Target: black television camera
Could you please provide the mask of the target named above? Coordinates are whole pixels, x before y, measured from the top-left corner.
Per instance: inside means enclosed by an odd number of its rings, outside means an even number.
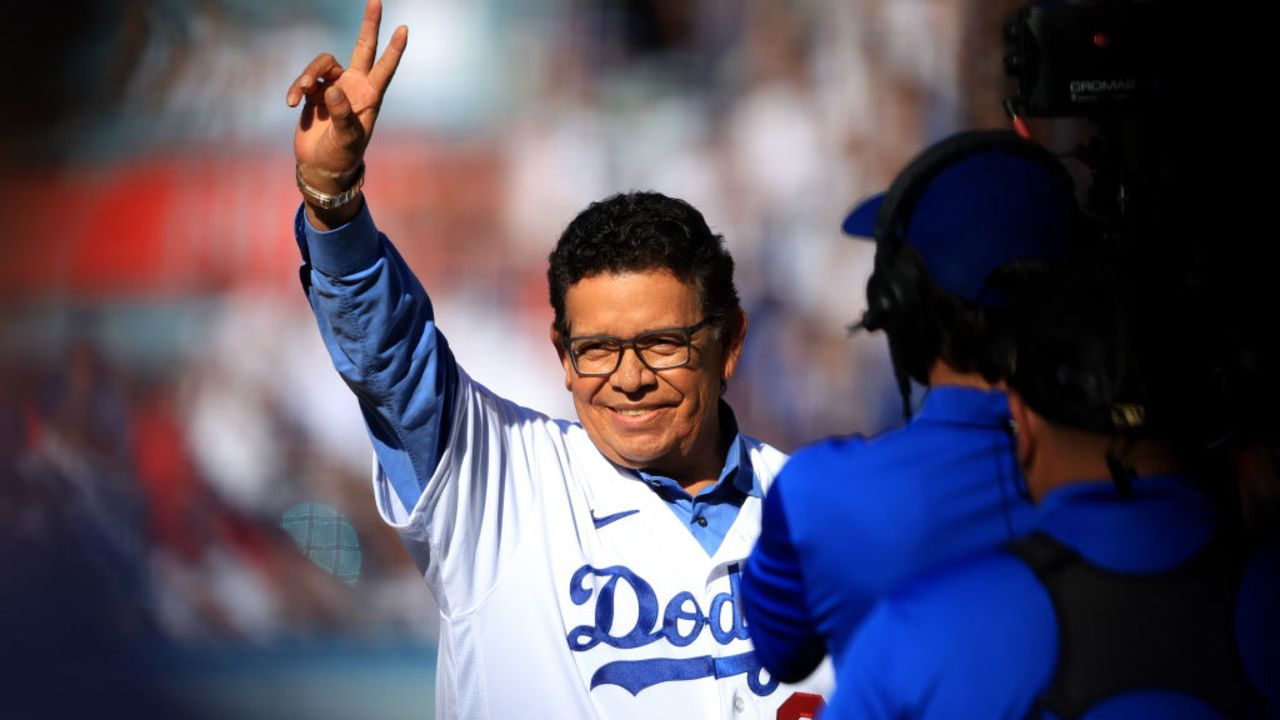
[[[1174,16],[1165,5],[1153,0],[1145,2],[1113,2],[1102,4],[1036,2],[1021,9],[1004,28],[1006,74],[1016,80],[1019,92],[1005,101],[1006,109],[1019,126],[1024,116],[1057,118],[1084,117],[1096,125],[1097,133],[1073,153],[1092,173],[1084,210],[1096,220],[1106,241],[1114,246],[1127,245],[1149,234],[1144,231],[1164,201],[1169,183],[1168,144],[1161,135],[1163,117],[1174,110],[1178,85],[1168,76],[1174,69]]]
[[[1056,117],[1124,112],[1153,103],[1161,93],[1160,60],[1168,40],[1168,14],[1157,4],[1150,2],[1100,5],[1059,4],[1055,6],[1033,5],[1020,9],[1013,21],[1004,26],[1006,51],[1004,61],[1006,74],[1016,79],[1021,92],[1019,109],[1029,115]]]
[[[1267,23],[1251,22],[1240,4],[1211,5],[1179,0],[1032,0],[1004,28],[1006,74],[1016,81],[1017,90],[1004,104],[1016,126],[1025,131],[1024,117],[1086,119],[1093,127],[1071,155],[1086,166],[1091,177],[1083,200],[1085,212],[1096,224],[1096,254],[1123,269],[1126,282],[1149,287],[1170,300],[1166,315],[1179,308],[1177,319],[1186,336],[1176,352],[1195,355],[1200,372],[1184,379],[1190,415],[1198,418],[1197,434],[1206,445],[1219,447],[1264,445],[1280,463],[1280,355],[1272,328],[1277,284],[1264,229],[1272,226],[1267,184],[1253,179],[1272,165],[1265,157],[1270,143],[1247,122],[1249,109],[1266,93],[1267,63],[1257,56],[1268,51]]]

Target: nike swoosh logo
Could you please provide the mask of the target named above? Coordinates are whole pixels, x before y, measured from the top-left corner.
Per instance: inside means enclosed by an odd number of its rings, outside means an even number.
[[[595,517],[594,510],[591,511],[591,515],[595,528],[598,529],[630,515],[638,513],[639,509],[633,509],[612,514],[599,518]]]

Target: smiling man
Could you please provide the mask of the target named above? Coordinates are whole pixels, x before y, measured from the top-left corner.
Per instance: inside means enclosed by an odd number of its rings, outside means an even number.
[[[407,41],[407,29],[398,28],[382,58],[374,62],[381,9],[370,1],[350,67],[343,68],[331,55],[318,55],[286,93],[289,106],[305,102],[294,140],[298,184],[305,200],[294,226],[304,261],[303,284],[334,363],[359,400],[376,454],[375,499],[383,518],[399,531],[441,607],[441,640],[437,674],[438,718],[812,718],[831,684],[829,668],[802,687],[781,686],[757,663],[739,607],[738,568],[758,535],[762,494],[786,457],[738,431],[731,409],[720,399],[736,368],[748,324],[733,284],[733,260],[697,209],[658,193],[627,193],[594,203],[569,224],[550,256],[551,341],[562,362],[579,421],[554,420],[495,395],[469,377],[450,353],[423,288],[385,236],[378,232],[360,190],[364,153],[385,91]]]
[[[569,225],[551,256],[548,277],[555,316],[551,341],[559,352],[580,421],[596,447],[613,463],[675,478],[686,493],[694,496],[720,479],[728,437],[721,432],[719,397],[737,365],[747,325],[733,282],[733,261],[697,210],[685,203],[656,193],[630,193],[593,204]]]

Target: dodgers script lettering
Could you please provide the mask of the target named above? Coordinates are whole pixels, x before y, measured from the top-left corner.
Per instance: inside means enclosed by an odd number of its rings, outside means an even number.
[[[570,649],[576,652],[585,652],[599,645],[628,650],[645,647],[664,640],[673,647],[686,647],[707,631],[721,646],[749,637],[737,600],[740,574],[738,565],[729,566],[730,591],[717,594],[704,612],[693,592],[680,591],[661,606],[652,585],[624,565],[599,568],[585,564],[572,575],[569,591],[571,602],[580,606],[594,601],[594,624],[575,627],[566,636]],[[739,654],[715,657],[709,655],[690,658],[649,658],[604,663],[593,675],[591,686],[616,685],[636,694],[645,688],[664,682],[695,679],[711,676],[722,678],[745,673],[750,690],[758,696],[770,695],[779,685],[759,664],[752,651]],[[620,585],[635,595],[638,609],[633,625],[615,628],[615,601]],[[595,578],[605,578],[603,584],[590,582]]]

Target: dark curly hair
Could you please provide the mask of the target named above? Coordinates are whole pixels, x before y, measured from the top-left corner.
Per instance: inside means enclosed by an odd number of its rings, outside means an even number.
[[[630,192],[615,195],[591,204],[569,223],[549,256],[548,281],[555,326],[562,337],[569,337],[569,330],[565,314],[565,297],[569,288],[582,279],[604,273],[618,273],[665,269],[680,280],[694,285],[705,313],[719,334],[725,322],[739,306],[739,298],[733,281],[734,263],[720,235],[712,233],[700,212],[686,202],[654,192]]]

